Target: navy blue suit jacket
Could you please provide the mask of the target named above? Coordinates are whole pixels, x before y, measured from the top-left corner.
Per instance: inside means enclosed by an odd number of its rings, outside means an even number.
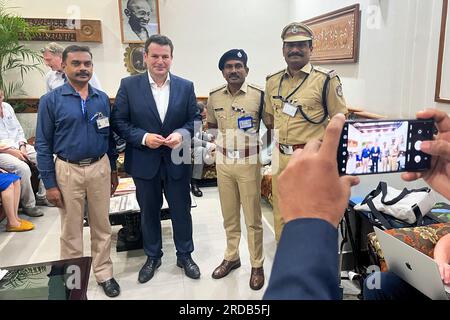
[[[112,113],[112,126],[115,132],[127,141],[125,153],[125,171],[133,177],[143,179],[152,179],[158,171],[163,157],[166,164],[168,174],[174,179],[179,179],[190,174],[190,166],[180,164],[176,165],[171,160],[171,149],[163,145],[155,150],[142,145],[142,140],[145,133],[161,134],[165,138],[175,131],[180,132],[183,136],[183,141],[189,144],[194,130],[194,120],[200,120],[193,83],[177,76],[170,74],[170,94],[168,107],[164,122],[161,121],[150,86],[148,73],[132,76],[122,79],[115,101]]]
[[[281,300],[317,300],[342,299],[339,287],[338,242],[338,234],[337,229],[323,219],[295,219],[285,225],[279,242],[274,261],[268,287],[264,295],[264,299]]]

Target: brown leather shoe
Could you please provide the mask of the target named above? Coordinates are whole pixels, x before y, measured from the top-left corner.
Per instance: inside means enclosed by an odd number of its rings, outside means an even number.
[[[259,267],[261,268],[252,268],[251,271],[251,275],[249,284],[251,289],[256,290],[258,290],[262,288],[265,280],[263,267]]]
[[[241,266],[240,259],[237,260],[233,261],[231,261],[223,260],[221,264],[214,270],[212,274],[212,278],[217,279],[223,278],[224,277],[228,275],[233,269],[237,269]]]

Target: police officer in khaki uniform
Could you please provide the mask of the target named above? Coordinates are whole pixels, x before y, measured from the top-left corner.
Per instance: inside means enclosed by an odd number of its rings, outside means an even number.
[[[239,246],[241,233],[240,218],[240,208],[242,204],[247,230],[248,249],[250,253],[251,267],[250,287],[255,290],[261,289],[264,284],[263,258],[263,233],[260,202],[261,166],[259,160],[259,127],[264,101],[264,94],[263,90],[254,85],[245,82],[248,71],[246,53],[240,49],[232,49],[223,54],[219,62],[219,68],[228,84],[211,91],[208,99],[207,110],[208,129],[216,128],[216,167],[218,179],[218,187],[227,240],[227,246],[222,263],[211,273],[214,279],[224,278],[232,270],[240,267]]]
[[[275,234],[276,240],[279,241],[284,223],[279,213],[277,190],[277,180],[279,175],[286,166],[291,156],[296,149],[302,148],[310,139],[321,139],[330,118],[338,113],[347,113],[346,103],[343,96],[341,83],[335,72],[313,65],[309,62],[313,49],[312,43],[313,39],[313,32],[306,24],[294,22],[288,25],[283,29],[281,36],[283,40],[283,55],[287,64],[287,68],[267,77],[265,96],[265,110],[272,118],[270,128],[274,128],[276,142],[272,159],[272,182]]]

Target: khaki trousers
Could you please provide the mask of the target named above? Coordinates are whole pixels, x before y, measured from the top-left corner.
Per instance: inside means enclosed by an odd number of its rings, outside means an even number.
[[[85,201],[87,196],[88,213],[91,239],[91,253],[93,260],[93,269],[97,282],[100,283],[113,278],[113,273],[112,262],[110,258],[111,238],[111,226],[109,220],[109,210],[111,183],[110,175],[111,171],[109,160],[106,154],[102,159],[88,166],[81,166],[63,161],[57,158],[55,163],[55,167],[57,183],[62,195],[64,203],[64,209],[59,209],[61,218],[60,255],[62,259],[78,258],[83,256],[83,222],[85,207]]]
[[[263,266],[264,259],[263,254],[263,237],[262,218],[260,202],[261,200],[261,164],[257,161],[253,164],[216,164],[219,194],[223,219],[223,224],[226,232],[227,242],[227,248],[225,252],[224,259],[230,261],[236,261],[239,257],[239,245],[241,233],[240,218],[240,206],[242,205],[247,232],[248,249],[250,254],[251,264],[253,268],[258,268]]]
[[[272,159],[272,196],[273,206],[274,224],[275,238],[277,242],[279,242],[283,228],[285,223],[280,214],[279,206],[278,201],[278,177],[286,167],[290,159],[291,155],[285,155],[280,153],[278,147],[275,146],[273,150]]]
[[[391,171],[397,171],[398,167],[398,162],[397,164],[398,157],[396,156],[390,156],[389,159],[389,166]]]

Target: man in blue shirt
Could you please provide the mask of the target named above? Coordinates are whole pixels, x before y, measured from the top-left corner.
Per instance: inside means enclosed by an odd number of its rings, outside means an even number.
[[[371,152],[369,146],[369,144],[366,144],[365,148],[363,149],[361,154],[362,162],[362,173],[367,173],[368,171],[369,162],[371,158]]]
[[[114,297],[120,294],[120,287],[113,277],[112,262],[110,258],[111,236],[111,227],[109,221],[109,205],[110,195],[114,193],[118,183],[116,167],[117,154],[109,125],[110,105],[107,95],[88,84],[93,72],[92,55],[88,47],[73,46],[66,47],[63,53],[63,66],[68,82],[41,97],[38,112],[38,120],[36,132],[36,144],[38,165],[46,190],[48,200],[59,208],[61,219],[61,260],[83,256],[83,222],[85,203],[87,198],[89,224],[91,229],[91,251],[93,259],[93,269],[97,281],[102,287],[107,296]]]

